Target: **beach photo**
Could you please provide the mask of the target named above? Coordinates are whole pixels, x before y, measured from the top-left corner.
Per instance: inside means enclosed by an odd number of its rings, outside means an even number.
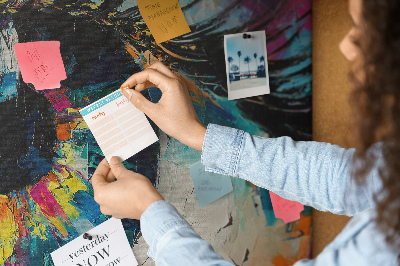
[[[267,53],[265,37],[265,31],[258,31],[256,32],[249,32],[227,35],[224,36],[224,41],[226,68],[228,92],[228,99],[230,100],[266,94],[270,93],[269,86],[268,70],[267,57]]]

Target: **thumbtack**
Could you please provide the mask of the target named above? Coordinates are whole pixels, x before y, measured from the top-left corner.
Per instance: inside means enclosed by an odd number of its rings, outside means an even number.
[[[249,34],[244,33],[243,36],[244,39],[250,39],[251,37],[251,35]]]
[[[90,234],[86,233],[84,233],[83,236],[84,239],[92,240],[93,238]]]
[[[127,85],[123,87],[121,87],[121,92],[122,92],[127,89],[130,89],[130,87],[131,86]]]

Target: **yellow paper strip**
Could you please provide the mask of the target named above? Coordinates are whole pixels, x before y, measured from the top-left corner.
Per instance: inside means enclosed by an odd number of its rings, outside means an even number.
[[[154,37],[157,43],[161,43],[184,34],[191,32],[180,7],[178,0],[137,0],[139,10],[142,16],[150,31]]]

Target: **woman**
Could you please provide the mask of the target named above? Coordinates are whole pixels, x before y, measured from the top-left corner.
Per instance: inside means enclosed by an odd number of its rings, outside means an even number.
[[[349,0],[349,9],[353,22],[353,27],[340,45],[341,51],[352,64],[351,78],[354,86],[351,101],[353,109],[354,133],[358,141],[357,148],[347,150],[327,143],[307,142],[295,142],[287,137],[268,139],[252,136],[242,131],[211,124],[206,128],[199,121],[191,103],[185,83],[159,62],[146,70],[130,77],[121,87],[125,96],[139,109],[145,113],[165,132],[185,144],[202,152],[202,162],[208,170],[245,179],[290,200],[294,200],[321,210],[354,217],[333,242],[314,260],[301,260],[295,265],[398,265],[400,245],[400,165],[396,159],[400,158],[400,75],[400,23],[398,19],[400,12],[400,2],[396,0]],[[147,178],[126,169],[117,158],[113,157],[109,164],[103,159],[92,179],[96,201],[100,204],[102,212],[118,218],[129,218],[140,219],[143,236],[150,246],[149,255],[160,265],[232,265],[214,252],[211,246],[199,237],[176,210],[156,191]],[[139,92],[154,85],[162,90],[162,99],[156,104],[147,101]]]

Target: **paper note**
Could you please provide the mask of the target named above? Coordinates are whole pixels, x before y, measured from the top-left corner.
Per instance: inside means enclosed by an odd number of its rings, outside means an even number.
[[[20,43],[16,43],[14,47],[17,58],[23,79],[25,83],[32,83],[36,90],[52,89],[61,87],[60,81],[67,78],[64,66],[60,52],[60,42],[56,41],[40,41],[38,42]]]
[[[202,208],[212,202],[233,191],[232,183],[229,176],[222,175],[210,172],[205,171],[205,168],[200,161],[190,166],[190,170],[195,190],[196,195],[200,206]]]
[[[268,66],[267,58],[268,58],[266,42],[266,34],[264,30],[260,31],[246,32],[224,35],[224,47],[226,67],[226,71],[228,94],[228,100],[233,100],[262,95],[270,93]]]
[[[154,37],[157,43],[161,43],[184,34],[191,32],[180,7],[178,0],[137,0],[139,10],[142,16],[150,31]]]
[[[82,235],[51,253],[52,258],[55,266],[68,266],[66,265],[86,266],[97,265],[95,266],[128,265],[138,265],[130,246],[120,219],[111,218],[87,232],[92,238],[91,240],[83,238]]]
[[[108,161],[113,156],[117,156],[125,160],[157,141],[158,139],[145,115],[132,104],[128,100],[119,90],[118,90],[80,110],[80,112]]]
[[[299,219],[300,217],[300,213],[304,210],[304,206],[300,203],[293,201],[291,201],[284,199],[270,191],[270,196],[275,215],[276,218],[280,218],[286,223],[292,222]]]

